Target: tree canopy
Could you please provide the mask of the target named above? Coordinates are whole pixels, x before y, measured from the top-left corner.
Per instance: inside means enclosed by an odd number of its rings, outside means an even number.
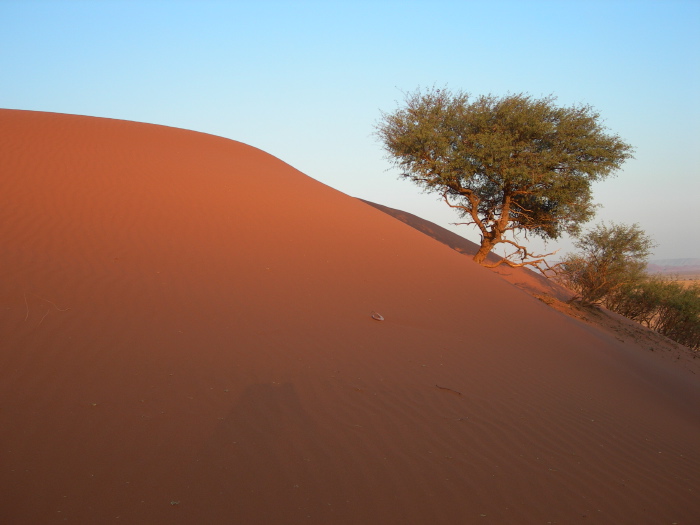
[[[481,245],[473,260],[483,265],[488,254],[499,242],[511,245],[516,249],[503,262],[513,266],[543,262],[541,256],[531,254],[515,235],[522,232],[546,239],[556,239],[564,232],[575,234],[594,215],[595,207],[592,201],[591,184],[612,174],[631,156],[632,148],[617,136],[606,133],[598,114],[589,106],[558,107],[553,96],[537,99],[525,94],[502,96],[484,95],[473,98],[466,93],[434,88],[426,92],[418,91],[406,95],[404,106],[391,113],[383,113],[376,131],[390,160],[402,171],[401,176],[412,181],[427,191],[436,193],[466,221],[459,224],[475,225],[481,233]]]

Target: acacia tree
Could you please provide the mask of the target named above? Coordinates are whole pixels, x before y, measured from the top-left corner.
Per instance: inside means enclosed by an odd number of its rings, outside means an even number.
[[[497,97],[490,95],[472,98],[467,93],[432,88],[426,92],[417,91],[406,95],[404,106],[391,113],[384,113],[375,130],[390,160],[402,171],[401,176],[412,181],[427,191],[436,193],[466,221],[457,224],[475,225],[481,233],[481,245],[473,260],[484,265],[487,256],[498,243],[511,244],[516,250],[494,266],[505,263],[511,266],[539,265],[546,255],[533,255],[518,239],[517,232],[555,240],[564,232],[575,234],[580,230],[580,224],[592,218],[595,209],[591,194],[591,183],[609,176],[631,157],[632,148],[615,135],[607,134],[596,112],[589,106],[557,107],[553,96],[538,99],[522,94]]]

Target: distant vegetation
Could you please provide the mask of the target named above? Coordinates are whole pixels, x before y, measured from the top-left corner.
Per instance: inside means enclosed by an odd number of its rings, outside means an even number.
[[[600,225],[580,236],[575,244],[579,251],[569,255],[559,266],[557,279],[577,293],[575,300],[586,306],[601,304],[611,310],[640,323],[694,350],[700,350],[700,283],[688,286],[656,276],[650,276],[645,271],[648,256],[653,246],[652,240],[636,225],[613,224],[608,226]]]
[[[556,240],[564,232],[575,234],[594,214],[590,184],[612,174],[630,157],[632,148],[615,135],[608,134],[600,122],[599,114],[587,105],[559,107],[552,96],[538,99],[522,94],[497,97],[490,95],[472,98],[466,93],[434,88],[426,92],[417,91],[406,95],[404,106],[391,113],[384,113],[376,129],[390,160],[402,171],[401,175],[427,191],[436,193],[466,221],[458,224],[475,225],[481,233],[481,245],[473,260],[484,265],[488,254],[500,243],[509,244],[514,251],[492,266],[504,263],[513,266],[547,264],[544,255],[531,254],[515,235],[521,233]]]

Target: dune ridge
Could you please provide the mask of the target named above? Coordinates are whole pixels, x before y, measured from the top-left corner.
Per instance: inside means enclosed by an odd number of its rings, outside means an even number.
[[[316,181],[270,155],[239,142],[175,128],[90,117],[0,109],[0,313],[0,522],[5,523],[423,523],[694,523],[700,515],[700,385],[697,376],[594,327],[560,313],[439,242],[369,206]],[[386,320],[371,319],[374,310]]]

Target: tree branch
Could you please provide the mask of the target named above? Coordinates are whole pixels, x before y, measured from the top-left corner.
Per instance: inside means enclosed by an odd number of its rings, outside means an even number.
[[[473,221],[472,223],[478,227],[484,237],[488,236],[489,232],[483,222],[479,217],[478,212],[478,208],[479,200],[474,193],[467,189],[462,189],[471,206],[456,205],[451,203],[448,198],[449,189],[442,193],[443,199],[449,207],[454,208],[462,209],[471,216]]]
[[[551,265],[545,258],[555,254],[559,251],[558,249],[552,252],[544,254],[533,254],[529,253],[526,247],[508,239],[501,239],[498,243],[510,244],[517,249],[513,252],[506,255],[496,263],[484,266],[488,268],[495,268],[505,263],[508,267],[518,267],[531,266],[538,270],[543,275],[548,278],[551,276],[550,272],[556,275],[562,263],[558,263]],[[517,262],[512,259],[517,256],[521,262]]]

